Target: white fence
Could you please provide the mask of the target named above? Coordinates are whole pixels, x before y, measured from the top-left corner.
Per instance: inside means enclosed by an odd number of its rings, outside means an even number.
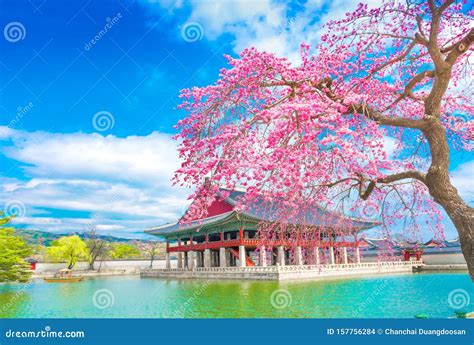
[[[267,273],[314,271],[325,271],[356,270],[376,268],[407,267],[421,266],[424,263],[421,261],[413,261],[382,262],[345,264],[311,265],[297,265],[275,266],[266,266],[234,267],[198,267],[191,270],[197,272],[244,272]],[[172,268],[168,269],[158,269],[163,272],[173,272],[178,273],[188,271],[190,269],[182,268]]]

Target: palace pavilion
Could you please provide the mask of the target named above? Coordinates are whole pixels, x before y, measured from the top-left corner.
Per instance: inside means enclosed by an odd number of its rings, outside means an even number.
[[[226,198],[221,195],[224,189],[220,189],[216,198],[209,208],[206,218],[182,223],[178,222],[147,229],[146,233],[162,238],[166,241],[166,269],[193,270],[201,268],[258,267],[276,266],[281,267],[287,266],[360,264],[361,259],[360,255],[358,233],[380,224],[376,222],[351,218],[316,207],[305,220],[305,227],[317,231],[317,236],[310,240],[289,240],[283,230],[273,239],[261,241],[258,237],[258,227],[261,222],[276,222],[268,212],[262,212],[262,205],[248,207],[242,212],[236,211],[236,202],[245,195],[245,190],[226,190]],[[172,265],[171,256],[176,257],[178,263]]]

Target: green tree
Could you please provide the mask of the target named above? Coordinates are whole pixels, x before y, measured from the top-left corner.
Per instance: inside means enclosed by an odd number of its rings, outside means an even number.
[[[52,242],[50,247],[47,249],[46,254],[48,259],[54,262],[67,262],[67,269],[72,269],[79,260],[89,260],[90,253],[85,242],[77,235],[62,237]]]
[[[24,260],[32,253],[31,249],[27,244],[23,238],[15,234],[15,231],[13,227],[5,227],[13,217],[5,217],[2,211],[0,213],[0,282],[10,282],[14,281],[21,282],[27,282],[31,275],[30,265]]]
[[[113,259],[121,259],[132,258],[136,257],[140,254],[140,250],[136,247],[132,245],[128,244],[121,243],[118,243],[114,244],[109,252],[109,256]]]

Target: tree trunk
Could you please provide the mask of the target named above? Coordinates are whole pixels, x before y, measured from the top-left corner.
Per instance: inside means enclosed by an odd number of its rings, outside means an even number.
[[[150,263],[150,268],[153,268],[154,257],[154,253],[153,255],[152,253]]]
[[[470,276],[472,281],[474,282],[474,209],[468,206],[464,203],[459,204],[457,203],[452,203],[449,207],[450,211],[448,213],[456,228],[459,234],[462,252],[467,263]]]
[[[423,131],[429,142],[432,159],[432,163],[426,175],[426,183],[430,194],[438,204],[442,206],[452,221],[458,231],[462,252],[466,261],[471,279],[474,281],[474,208],[470,207],[459,195],[457,190],[452,184],[449,175],[449,147],[447,143],[445,129],[439,120],[432,120]]]
[[[452,221],[458,232],[462,251],[467,264],[471,280],[474,281],[474,209],[466,204],[461,198],[454,187],[451,184],[448,177],[447,181],[438,177],[430,177],[428,173],[428,188],[430,189],[430,193],[434,198],[444,209]]]
[[[94,270],[94,266],[97,259],[99,255],[97,254],[95,254],[91,256],[91,260],[89,262],[89,270]]]

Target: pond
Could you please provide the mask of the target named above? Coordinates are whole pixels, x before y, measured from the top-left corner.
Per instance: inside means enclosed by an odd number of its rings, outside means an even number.
[[[452,316],[456,310],[473,311],[474,287],[466,273],[419,273],[417,274],[374,276],[359,278],[296,282],[187,280],[142,279],[137,276],[125,276],[89,278],[77,283],[47,283],[37,279],[27,284],[0,284],[0,317],[17,318],[255,318],[263,317],[282,318],[411,318],[420,313],[433,317],[446,318]]]

